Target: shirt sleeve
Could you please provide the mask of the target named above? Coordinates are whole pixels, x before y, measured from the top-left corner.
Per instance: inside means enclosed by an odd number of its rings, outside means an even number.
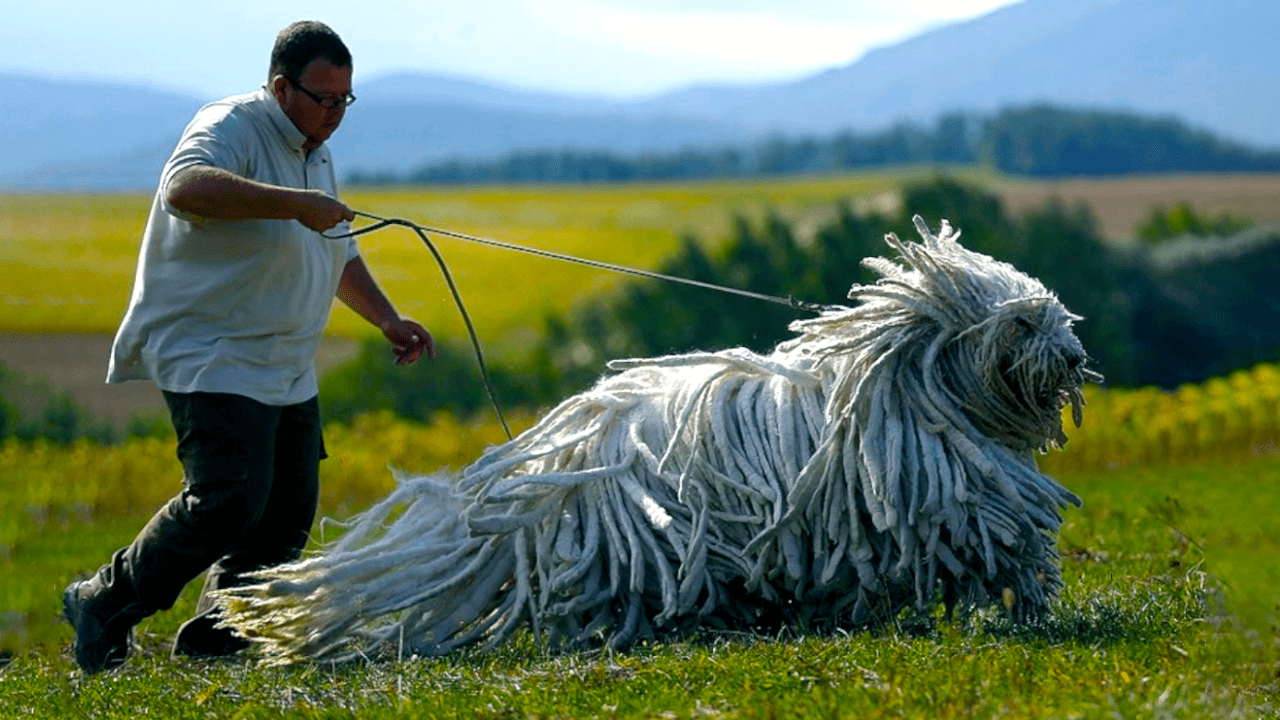
[[[229,106],[215,102],[202,108],[184,131],[183,135],[162,171],[159,194],[165,211],[178,218],[190,221],[200,221],[199,217],[176,209],[167,203],[168,185],[179,172],[192,167],[207,166],[223,169],[243,177],[248,175],[249,154],[244,143],[239,141],[244,135],[247,120],[232,112]]]

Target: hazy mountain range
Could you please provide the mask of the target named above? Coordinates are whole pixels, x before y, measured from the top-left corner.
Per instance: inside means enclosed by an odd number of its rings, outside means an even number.
[[[763,85],[694,87],[654,97],[624,101],[523,91],[460,79],[420,75],[389,75],[358,83],[359,99],[331,144],[344,171],[403,171],[449,158],[489,158],[517,149],[603,149],[626,153],[749,143],[770,135],[829,135],[841,130],[872,132],[902,121],[929,123],[947,111],[985,112],[1037,102],[1174,117],[1224,137],[1261,147],[1280,148],[1280,41],[1280,3],[1273,0],[1026,0],[976,19],[950,25],[869,53],[854,63],[792,82]],[[134,85],[64,80],[0,73],[0,95],[14,99],[0,116],[0,188],[51,189],[150,189],[175,141],[203,99]]]

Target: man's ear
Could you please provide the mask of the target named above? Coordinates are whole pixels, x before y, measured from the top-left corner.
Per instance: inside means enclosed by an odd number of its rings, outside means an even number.
[[[279,104],[284,105],[285,101],[284,94],[289,83],[283,74],[276,74],[271,79],[269,83],[270,90]]]

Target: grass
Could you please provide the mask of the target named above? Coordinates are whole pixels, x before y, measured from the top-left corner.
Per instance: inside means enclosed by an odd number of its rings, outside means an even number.
[[[1280,521],[1275,514],[1258,510],[1280,494],[1280,459],[1273,456],[1226,462],[1192,463],[1180,466],[1132,468],[1104,473],[1084,473],[1067,478],[1070,484],[1086,498],[1085,507],[1071,515],[1062,532],[1062,547],[1065,554],[1091,552],[1151,555],[1176,551],[1203,561],[1205,567],[1222,583],[1227,610],[1243,627],[1274,634],[1280,615]]]
[[[0,195],[0,279],[6,291],[0,297],[0,330],[38,332],[83,330],[112,333],[127,304],[140,234],[146,220],[150,199],[132,195]]]
[[[52,677],[49,684],[6,688],[6,697],[18,709],[75,717],[121,717],[145,707],[150,715],[165,717],[307,718],[718,717],[751,718],[892,717],[1130,717],[1135,716],[1246,717],[1259,706],[1247,690],[1219,686],[1212,667],[1231,641],[1196,647],[1179,617],[1153,624],[1158,636],[1113,630],[1130,619],[1131,608],[1113,604],[1106,612],[1082,619],[1094,635],[1082,642],[1056,640],[1052,628],[1041,634],[980,634],[945,629],[927,637],[893,631],[879,636],[795,639],[710,637],[644,647],[623,655],[543,655],[524,638],[492,655],[464,653],[448,658],[334,668],[253,669],[231,663],[175,663],[151,656],[110,678]],[[165,666],[168,692],[156,692],[156,674]]]
[[[1012,627],[997,613],[980,614],[966,623],[906,618],[884,631],[817,636],[716,635],[651,642],[625,653],[544,653],[526,634],[492,653],[464,651],[445,658],[389,660],[341,666],[259,667],[251,662],[171,660],[167,648],[177,625],[193,610],[198,583],[192,583],[174,608],[150,618],[139,627],[139,650],[121,671],[89,678],[77,672],[69,655],[70,629],[58,620],[60,589],[67,581],[127,542],[145,519],[145,514],[122,512],[94,519],[63,510],[41,518],[25,511],[22,523],[44,523],[21,537],[4,560],[0,607],[23,607],[25,640],[0,676],[0,717],[157,717],[318,718],[711,717],[750,718],[891,717],[963,718],[1280,717],[1280,643],[1276,633],[1275,561],[1255,562],[1280,556],[1274,516],[1249,509],[1274,507],[1280,491],[1280,458],[1264,457],[1161,469],[1137,468],[1063,476],[1063,480],[1086,499],[1084,509],[1070,511],[1060,539],[1067,585],[1053,618],[1035,627]]]

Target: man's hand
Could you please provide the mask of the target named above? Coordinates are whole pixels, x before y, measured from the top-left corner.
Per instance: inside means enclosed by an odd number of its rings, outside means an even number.
[[[396,365],[409,365],[420,359],[424,353],[431,359],[436,358],[436,349],[433,337],[424,327],[415,321],[399,318],[383,324],[381,328],[384,336],[392,344],[392,352],[396,357]]]
[[[359,315],[378,328],[390,343],[398,365],[409,365],[420,359],[424,353],[430,358],[437,356],[434,339],[425,327],[414,321],[402,318],[379,288],[369,272],[362,258],[358,256],[347,262],[339,282],[337,297]]]
[[[344,221],[352,221],[355,217],[354,212],[344,203],[318,190],[300,191],[298,198],[298,211],[297,220],[310,229],[317,232],[324,232],[334,227]]]

